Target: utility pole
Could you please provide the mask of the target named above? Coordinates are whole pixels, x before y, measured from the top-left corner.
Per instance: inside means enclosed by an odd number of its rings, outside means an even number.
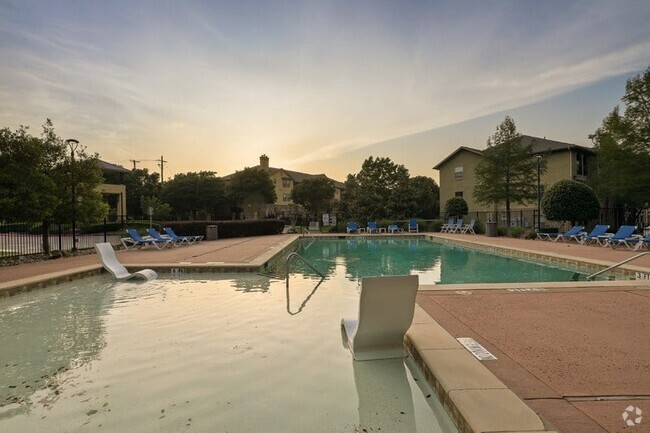
[[[161,179],[160,180],[162,185],[164,177],[163,175],[164,169],[164,164],[168,162],[162,158],[164,157],[161,154],[160,161],[158,164],[158,165],[160,168],[160,174]]]
[[[129,161],[133,163],[133,170],[136,170],[136,164],[140,162],[140,160],[136,160],[130,159]]]

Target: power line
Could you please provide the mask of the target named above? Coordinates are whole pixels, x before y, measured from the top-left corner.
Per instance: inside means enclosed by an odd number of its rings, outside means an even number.
[[[136,167],[136,163],[145,162],[156,162],[158,166],[159,168],[160,166],[160,181],[162,184],[164,177],[164,165],[169,162],[162,157],[161,155],[160,159],[142,159],[138,160],[130,159],[128,160],[133,163],[133,168],[135,171]]]

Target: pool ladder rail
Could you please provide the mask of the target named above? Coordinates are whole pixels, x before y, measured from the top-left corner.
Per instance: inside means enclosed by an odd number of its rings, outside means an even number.
[[[587,276],[586,279],[588,281],[592,281],[599,275],[619,267],[624,264],[628,263],[640,257],[650,254],[650,252],[643,252],[622,261],[592,274]],[[580,273],[575,273],[571,279],[572,281],[576,281],[579,277]]]
[[[312,270],[320,276],[322,281],[325,277],[321,272],[310,263],[306,259],[296,252],[291,252],[293,253],[288,254],[286,258],[286,267],[285,265],[286,272],[286,284],[288,288],[289,284],[290,263],[292,258],[297,257],[301,259],[304,264],[305,264]]]

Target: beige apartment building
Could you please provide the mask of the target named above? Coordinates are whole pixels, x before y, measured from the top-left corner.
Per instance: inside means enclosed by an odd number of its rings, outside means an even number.
[[[99,164],[105,179],[105,183],[98,185],[97,189],[102,195],[104,200],[109,206],[109,221],[123,221],[126,217],[126,188],[124,180],[124,176],[130,173],[130,170],[118,165],[113,164],[105,161],[99,160]]]
[[[344,183],[332,179],[323,174],[311,174],[289,170],[288,169],[271,167],[269,163],[270,159],[266,154],[259,157],[259,164],[252,168],[260,168],[268,173],[275,186],[276,200],[271,210],[268,206],[263,212],[267,214],[272,213],[281,216],[292,211],[290,206],[294,203],[291,199],[291,194],[294,186],[305,180],[320,177],[324,177],[332,181],[335,187],[334,200],[340,201],[342,192],[345,187]],[[261,216],[260,214],[261,210],[257,209],[257,216]],[[228,175],[223,178],[227,179],[233,175]],[[255,215],[247,215],[247,217],[255,217]]]
[[[533,144],[533,155],[541,157],[545,160],[547,169],[540,177],[541,192],[560,180],[569,179],[586,182],[590,167],[595,163],[595,153],[592,148],[543,138],[522,135],[521,139],[522,145]],[[475,169],[483,157],[483,150],[461,146],[437,164],[432,168],[439,171],[440,196],[441,210],[449,199],[455,196],[460,196],[467,202],[470,215],[474,214],[478,215],[495,210],[491,205],[480,204],[474,199],[473,194],[476,181]],[[526,211],[526,221],[519,221],[520,225],[529,226],[532,222],[531,211],[536,210],[537,206],[537,200],[523,205],[511,204],[512,209],[516,211]]]

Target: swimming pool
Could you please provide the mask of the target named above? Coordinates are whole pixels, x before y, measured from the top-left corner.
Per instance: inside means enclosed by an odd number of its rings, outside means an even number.
[[[0,430],[15,432],[55,431],[162,432],[194,431],[203,432],[284,432],[297,431],[320,432],[455,432],[454,426],[426,382],[410,360],[352,362],[351,355],[342,345],[339,327],[340,317],[356,315],[359,287],[342,274],[333,274],[315,289],[316,279],[293,274],[288,290],[283,281],[253,274],[191,274],[172,276],[163,274],[159,280],[139,284],[115,283],[106,276],[94,277],[0,299]]]
[[[301,239],[295,246],[295,251],[328,278],[339,273],[344,273],[348,279],[355,281],[367,276],[418,274],[420,284],[500,283],[521,282],[569,282],[576,271],[567,267],[553,266],[530,261],[490,254],[471,249],[414,238],[355,237],[344,239]],[[271,264],[269,272],[281,275],[286,273],[284,257],[280,257]],[[291,263],[290,270],[305,274],[314,274],[304,262],[297,260]]]

